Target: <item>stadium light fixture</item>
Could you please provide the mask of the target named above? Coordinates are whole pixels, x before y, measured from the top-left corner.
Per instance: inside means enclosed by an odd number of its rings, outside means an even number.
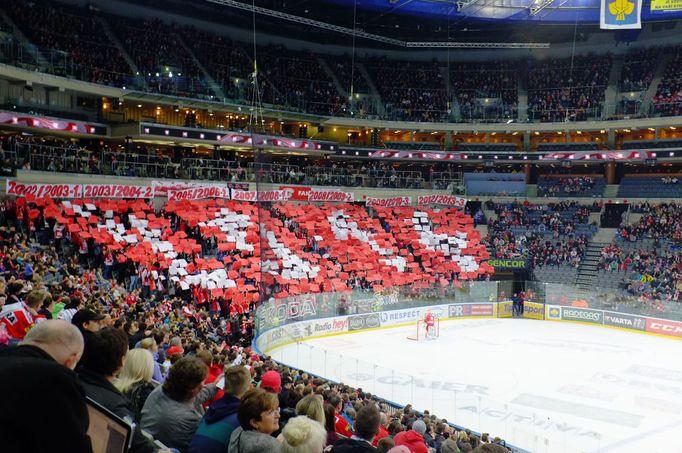
[[[458,0],[457,3],[457,7],[458,11],[461,11],[474,4],[479,0]]]
[[[547,7],[551,5],[552,4],[554,0],[534,0],[530,3],[529,8],[529,14],[531,17],[536,15]]]

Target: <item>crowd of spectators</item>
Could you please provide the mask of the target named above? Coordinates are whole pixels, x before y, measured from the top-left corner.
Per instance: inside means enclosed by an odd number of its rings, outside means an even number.
[[[365,63],[368,71],[377,86],[382,100],[386,107],[388,116],[393,120],[419,121],[426,122],[443,120],[447,115],[448,96],[444,80],[437,62],[429,63],[416,63],[383,59],[375,59]]]
[[[648,88],[652,82],[657,63],[664,49],[656,48],[648,48],[646,49],[636,49],[632,50],[625,55],[620,79],[618,83],[619,96],[619,100],[616,113],[620,115],[635,115],[642,114],[641,110],[641,106]]]
[[[580,176],[576,177],[563,177],[556,180],[557,183],[549,185],[538,184],[538,196],[554,196],[558,194],[566,194],[578,196],[582,195],[593,188],[595,183],[594,178],[587,176]]]
[[[268,84],[264,87],[262,101],[267,103],[291,107],[295,109],[323,115],[334,115],[346,102],[335,87],[334,83],[324,71],[316,55],[310,53],[289,51],[279,44],[258,49],[258,59],[260,70]]]
[[[601,105],[604,100],[611,66],[611,57],[607,55],[587,55],[564,59],[552,59],[536,62],[529,72],[528,91],[529,121],[549,122],[582,121],[599,116],[601,112]]]
[[[218,100],[219,89],[236,102],[246,102],[253,97],[251,80],[254,56],[224,36],[192,27],[165,23],[160,20],[137,21],[113,16],[99,16],[96,10],[65,6],[41,0],[25,3],[9,2],[7,13],[29,40],[41,48],[45,58],[31,63],[45,71],[102,84],[131,87],[163,94]],[[369,94],[369,86],[362,72],[348,56],[326,62],[341,86],[341,91],[322,66],[318,55],[286,49],[281,46],[259,47],[257,56],[262,101],[289,109],[317,114],[362,117],[381,114],[385,119],[417,121],[441,121],[457,116],[462,120],[501,120],[517,118],[519,77],[527,77],[511,63],[454,63],[450,70],[451,87],[447,87],[438,62],[420,63],[365,58],[361,60],[378,91],[384,107],[380,108],[368,98],[348,100],[342,93],[350,88],[352,79],[354,93]],[[528,73],[529,120],[546,122],[586,120],[600,116],[612,58],[607,55],[584,55],[568,59],[530,60]],[[650,85],[659,49],[635,50],[627,55],[619,85],[619,92],[643,91]],[[677,46],[653,101],[652,109],[663,116],[678,115],[682,105],[679,74],[682,51]],[[624,96],[620,113],[636,113],[641,99]],[[104,30],[101,21],[105,21],[126,50],[120,49]],[[219,87],[212,86],[196,63],[195,57]],[[124,51],[130,56],[137,72],[126,60]]]
[[[358,67],[359,60],[354,62],[351,56],[345,55],[326,59],[327,64],[329,65],[342,87],[350,94],[351,80],[353,87],[353,93],[369,94],[369,87],[362,73]]]
[[[422,189],[430,184],[432,189],[464,192],[459,174],[451,164],[413,163],[406,165],[376,161],[335,161],[324,159],[313,161],[303,161],[281,158],[269,164],[257,164],[247,159],[210,159],[201,157],[181,159],[173,158],[173,149],[160,147],[151,147],[144,144],[113,146],[105,143],[94,147],[75,141],[60,139],[44,139],[34,136],[6,135],[2,150],[16,153],[18,161],[29,163],[24,169],[58,172],[96,174],[105,174],[134,177],[159,177],[177,179],[217,180],[235,182],[268,182],[272,183],[353,187],[402,188]],[[8,172],[18,164],[8,162]],[[7,159],[14,160],[14,155],[7,154]],[[450,172],[441,172],[446,168]]]
[[[624,92],[646,91],[651,83],[656,66],[657,61],[661,53],[661,49],[651,48],[645,49],[636,49],[627,53],[624,58],[623,66],[619,83],[619,91]]]
[[[652,107],[654,111],[662,116],[677,116],[682,115],[682,75],[682,46],[678,46],[669,50],[670,54],[670,58],[664,74],[658,86],[656,94],[652,99]]]
[[[487,204],[488,209],[493,209],[498,218],[488,218],[488,234],[486,241],[493,249],[494,255],[499,258],[511,259],[516,258],[529,260],[532,267],[568,265],[578,268],[585,253],[588,240],[587,235],[576,233],[577,225],[588,223],[590,208],[571,202],[551,203],[547,205],[537,205],[523,204],[515,201],[507,204]],[[563,215],[565,211],[571,212],[570,218]]]
[[[658,240],[666,239],[676,244],[682,244],[682,206],[675,202],[652,205],[647,203],[634,207],[633,211],[643,214],[636,224],[625,224],[620,226],[618,236],[625,241],[635,242],[640,239],[645,238],[650,238]]]
[[[180,25],[174,24],[167,24],[158,19],[147,19],[139,21],[120,18],[111,18],[111,27],[118,36],[120,41],[134,62],[138,70],[144,78],[148,90],[152,92],[187,97],[209,97],[215,95],[209,89],[201,71],[195,62],[193,57],[183,45]]]
[[[600,253],[599,268],[609,272],[620,271],[625,272],[625,277],[621,283],[621,288],[624,293],[644,301],[679,301],[682,288],[682,256],[678,251],[642,250],[633,250],[625,251],[615,243],[603,248]]]
[[[97,16],[53,2],[38,0],[32,0],[27,2],[7,2],[4,10],[31,42],[38,46],[49,66],[45,68],[56,75],[71,76],[90,82],[121,87],[131,78],[132,72],[121,51],[102,30],[102,26]]]
[[[281,163],[274,163],[257,170],[255,176],[256,180],[262,182],[327,186],[392,188],[403,188],[422,189],[430,174],[430,166],[411,166],[404,169],[399,165],[390,163],[373,161],[365,161],[358,163],[323,160],[302,165],[292,165]],[[432,189],[444,190],[452,181],[442,184],[438,183],[434,184],[432,179]]]
[[[226,96],[235,99],[247,99],[248,93],[245,87],[249,82],[254,69],[252,60],[247,53],[228,37],[203,31],[190,26],[184,26],[181,30],[184,41],[190,48],[192,52],[202,64],[209,74],[222,88]]]
[[[95,244],[85,255],[69,239],[69,232],[41,214],[34,216],[36,203],[19,204],[4,198],[0,218],[0,345],[26,341],[19,349],[1,349],[0,375],[29,376],[45,364],[36,362],[51,355],[64,369],[67,376],[53,381],[55,395],[59,395],[65,378],[89,397],[121,417],[136,423],[130,452],[164,452],[141,433],[141,429],[166,446],[184,452],[230,451],[241,441],[241,452],[262,452],[265,445],[274,452],[321,452],[326,445],[334,452],[343,453],[363,439],[387,452],[393,446],[405,445],[412,451],[426,452],[428,448],[444,451],[470,451],[483,444],[504,444],[501,440],[457,430],[432,414],[418,414],[409,407],[400,412],[366,392],[312,376],[300,371],[284,367],[250,349],[254,323],[250,312],[232,314],[205,302],[196,291],[173,291],[172,285],[151,287],[149,273],[140,272],[130,260],[114,261]],[[77,446],[72,439],[83,439],[87,428],[85,402],[82,393],[64,393],[69,403],[51,405],[39,419],[60,429],[59,441],[45,436],[33,436],[32,440],[4,437],[3,446],[29,442],[43,448],[48,441],[72,445],[64,451],[89,451],[85,445]],[[42,397],[38,392],[22,393],[18,386],[15,390],[24,396],[24,407],[34,407]],[[42,348],[35,359],[19,359],[29,346]],[[322,433],[318,446],[300,451],[301,443],[318,442],[310,432]],[[59,418],[60,424],[46,422]],[[252,383],[260,388],[248,390]]]
[[[498,61],[487,63],[463,63],[455,64],[450,73],[450,82],[463,120],[481,119],[490,121],[514,118],[518,117],[518,88],[519,74],[512,63]]]

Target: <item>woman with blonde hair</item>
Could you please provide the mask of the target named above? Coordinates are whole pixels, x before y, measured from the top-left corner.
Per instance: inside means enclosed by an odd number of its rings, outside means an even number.
[[[306,416],[298,416],[289,420],[282,432],[283,442],[281,448],[281,453],[322,453],[326,443],[327,434],[322,424]]]
[[[297,415],[303,415],[319,423],[324,427],[325,419],[324,409],[322,400],[318,395],[310,394],[301,399],[296,406],[295,410]]]
[[[149,337],[144,339],[140,341],[139,346],[141,348],[150,351],[152,355],[153,359],[153,363],[154,369],[152,378],[162,384],[164,383],[165,379],[165,373],[162,373],[160,365],[158,361],[159,356],[158,349],[158,345],[156,341],[153,337]]]
[[[124,367],[118,377],[114,382],[114,386],[126,396],[132,403],[135,416],[135,421],[139,424],[141,417],[141,412],[147,398],[156,386],[152,380],[154,369],[153,357],[150,351],[139,348],[129,350],[126,356]]]

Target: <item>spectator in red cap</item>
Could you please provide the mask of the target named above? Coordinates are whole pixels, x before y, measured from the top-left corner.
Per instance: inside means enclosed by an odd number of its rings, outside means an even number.
[[[281,390],[281,378],[278,372],[272,370],[263,374],[260,383],[259,387],[265,390],[271,391],[278,394]]]

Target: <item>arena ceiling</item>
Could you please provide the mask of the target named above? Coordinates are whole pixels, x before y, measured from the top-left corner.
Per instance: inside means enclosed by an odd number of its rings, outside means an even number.
[[[454,0],[356,0],[313,0],[123,0],[174,12],[181,15],[229,25],[251,31],[253,27],[252,5],[271,14],[255,14],[257,33],[287,37],[316,42],[349,46],[353,40],[350,31],[358,31],[357,42],[359,46],[390,49],[396,47],[396,41],[471,43],[545,43],[550,45],[585,41],[596,33],[611,41],[635,41],[640,33],[637,29],[616,32],[599,30],[596,4],[597,0],[553,0],[535,14],[530,14],[530,2],[542,2],[550,0],[458,0],[471,3],[464,5]],[[653,14],[649,11],[648,0],[644,0],[643,19],[655,28],[673,29],[682,17],[682,11]],[[314,21],[327,27],[306,25],[304,21]],[[332,31],[334,27],[343,28],[347,33]],[[381,39],[367,39],[362,32]],[[300,20],[292,20],[286,17],[294,17]]]
[[[382,37],[388,40],[445,42],[452,41],[485,42],[558,43],[583,40],[595,33],[599,33],[598,0],[204,0],[213,5],[232,11],[240,9],[245,19],[251,15],[246,9],[252,6],[274,12],[275,16],[260,13],[257,17],[259,31],[276,30],[281,34],[304,38],[308,37],[319,41],[321,29],[306,28],[299,23],[275,17],[279,14],[325,23],[333,27],[342,27]],[[659,22],[658,26],[668,26],[682,16],[682,11],[662,13],[651,13],[648,8],[648,0],[644,1],[643,18],[645,22]],[[636,39],[638,31],[621,32],[617,40],[631,41]],[[332,43],[348,42],[347,36],[335,36],[330,32],[324,39]],[[614,32],[603,32],[613,36]]]

